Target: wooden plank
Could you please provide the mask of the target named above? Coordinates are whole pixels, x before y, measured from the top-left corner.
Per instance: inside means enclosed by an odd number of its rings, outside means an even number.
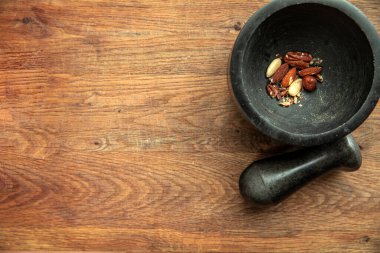
[[[281,204],[271,207],[259,207],[248,204],[239,195],[237,182],[241,171],[254,160],[285,151],[290,148],[261,134],[242,118],[229,93],[227,74],[229,55],[239,29],[250,16],[268,1],[164,1],[152,0],[127,1],[85,0],[2,0],[0,4],[0,167],[0,250],[115,250],[132,252],[161,251],[184,252],[380,252],[380,139],[380,108],[376,108],[367,121],[353,133],[362,149],[363,166],[355,173],[334,172],[319,178]],[[364,12],[380,31],[379,1],[351,1]]]

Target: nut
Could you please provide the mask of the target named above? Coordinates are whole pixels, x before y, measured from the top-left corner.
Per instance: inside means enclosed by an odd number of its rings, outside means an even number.
[[[297,96],[297,94],[301,91],[302,85],[302,79],[297,79],[289,86],[288,93],[289,95],[295,97],[293,96]]]
[[[285,97],[288,93],[288,91],[286,90],[280,92],[281,97]]]
[[[292,82],[296,79],[296,68],[291,68],[293,69],[290,69],[288,73],[285,76],[282,81],[282,87],[289,87]]]
[[[313,75],[319,74],[322,70],[322,67],[312,67],[304,69],[298,72],[299,76],[304,77],[302,76]]]
[[[323,78],[321,73],[322,69],[321,62],[322,64],[322,59],[313,57],[310,53],[299,51],[289,51],[283,56],[276,54],[274,60],[268,65],[265,75],[271,82],[266,86],[266,90],[271,98],[277,99],[279,104],[284,107],[288,107],[298,103],[300,107],[302,106],[301,101],[303,97],[301,93],[302,89],[309,91],[314,91],[317,87],[317,82],[323,82]]]
[[[303,61],[297,60],[299,61],[295,60],[288,60],[284,59],[285,62],[290,64],[293,68],[294,67],[301,69],[304,69],[309,67],[310,66],[309,63]]]
[[[281,58],[277,58],[273,60],[268,67],[266,73],[266,77],[269,78],[273,76],[274,74],[278,69],[281,65],[282,61],[281,62]]]
[[[284,107],[288,107],[292,105],[293,103],[294,105],[294,99],[292,98],[284,98],[284,99],[280,101],[279,105],[283,106]]]
[[[292,105],[291,101],[283,101],[279,103],[281,106],[286,107],[290,107],[288,106]]]
[[[276,83],[281,81],[288,71],[289,69],[289,64],[285,63],[286,64],[282,64],[277,70],[274,74],[271,81],[272,83]]]
[[[279,91],[275,85],[269,84],[266,87],[267,93],[268,91],[269,96],[273,98],[278,97]]]
[[[309,91],[313,91],[315,90],[317,86],[316,85],[317,81],[315,77],[311,76],[305,76],[304,78],[303,76],[302,86],[305,90]]]
[[[302,52],[288,52],[285,56],[286,59],[293,60],[309,62],[311,62],[313,59],[312,55],[308,53]]]
[[[313,58],[311,62],[310,63],[311,66],[320,66],[323,62],[323,60],[319,58]]]
[[[315,74],[315,78],[318,79],[316,80],[322,83],[323,81],[324,80],[322,75],[321,74],[317,74],[316,76]]]
[[[274,98],[275,97],[275,93],[273,91],[271,87],[273,85],[269,84],[266,86],[266,88],[267,92],[270,97]]]

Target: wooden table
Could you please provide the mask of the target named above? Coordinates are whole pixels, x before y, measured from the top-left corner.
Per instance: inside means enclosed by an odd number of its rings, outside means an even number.
[[[260,208],[248,204],[240,197],[237,184],[240,173],[250,162],[282,150],[287,147],[262,135],[243,119],[232,99],[227,86],[227,68],[230,52],[239,30],[249,16],[268,1],[235,0],[191,1],[129,0],[1,0],[0,8],[0,249],[15,250],[124,250],[128,252],[162,251],[183,252],[217,251],[222,252],[380,252],[380,110],[379,105],[366,122],[353,133],[361,147],[364,161],[361,169],[354,173],[335,172],[320,178],[277,206]],[[380,31],[379,0],[354,0],[354,4],[361,8]]]

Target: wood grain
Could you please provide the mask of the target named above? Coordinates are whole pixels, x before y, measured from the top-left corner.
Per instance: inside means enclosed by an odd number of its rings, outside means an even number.
[[[238,192],[237,180],[242,170],[252,161],[285,150],[286,146],[260,134],[242,118],[230,96],[227,85],[227,69],[230,52],[239,29],[248,17],[269,1],[231,0],[227,1],[89,0],[1,0],[0,8],[0,250],[117,250],[131,252],[163,251],[180,252],[380,252],[380,107],[376,108],[367,121],[353,133],[362,148],[363,167],[356,173],[334,172],[318,179],[279,205],[272,207],[254,207],[243,201]],[[380,32],[379,2],[354,0],[354,4],[366,14]]]

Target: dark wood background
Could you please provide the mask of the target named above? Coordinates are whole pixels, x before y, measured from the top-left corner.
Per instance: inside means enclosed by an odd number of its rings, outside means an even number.
[[[244,120],[237,110],[227,87],[227,68],[230,52],[239,29],[250,16],[268,1],[236,0],[191,1],[129,0],[0,0],[0,249],[23,250],[124,250],[130,252],[161,251],[184,252],[380,252],[380,107],[376,108],[367,121],[353,133],[362,148],[363,167],[355,173],[335,172],[320,178],[277,206],[260,209],[245,203],[239,195],[237,182],[241,172],[251,161],[273,154],[287,147],[260,134]],[[354,0],[354,4],[364,12],[380,31],[380,4],[378,0]]]

